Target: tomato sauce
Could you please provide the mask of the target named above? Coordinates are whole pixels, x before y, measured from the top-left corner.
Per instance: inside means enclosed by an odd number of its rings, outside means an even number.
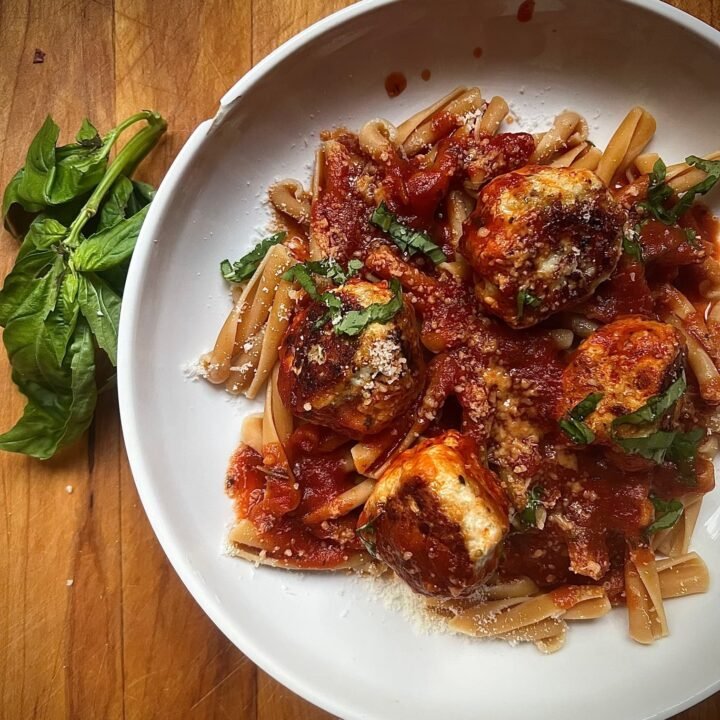
[[[303,425],[291,436],[287,450],[293,473],[292,478],[276,466],[266,466],[260,453],[245,445],[241,446],[233,457],[228,471],[227,492],[234,499],[237,518],[250,520],[267,548],[267,556],[298,567],[311,568],[331,568],[347,561],[349,557],[361,551],[362,547],[354,532],[359,511],[315,525],[307,524],[302,518],[354,486],[351,473],[347,471],[346,453],[343,447],[329,449],[338,441],[323,431],[314,432]]]

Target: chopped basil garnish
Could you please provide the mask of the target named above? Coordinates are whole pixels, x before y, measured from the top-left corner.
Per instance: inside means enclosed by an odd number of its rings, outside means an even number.
[[[358,273],[363,266],[362,261],[355,259],[349,260],[347,272],[336,260],[330,258],[317,261],[311,261],[304,263],[304,267],[309,271],[315,274],[327,278],[337,285],[343,284]]]
[[[639,455],[656,463],[660,464],[667,460],[675,464],[678,468],[682,477],[688,481],[693,482],[695,478],[695,463],[698,447],[706,432],[701,428],[696,428],[688,432],[672,431],[658,431],[644,437],[614,438],[616,443],[627,453]]]
[[[697,239],[697,235],[696,231],[692,228],[685,228],[684,230],[688,244],[692,247],[696,249],[700,248],[700,245]]]
[[[520,514],[520,518],[523,524],[528,527],[536,526],[536,512],[537,508],[542,506],[541,498],[544,494],[544,488],[540,486],[535,486],[530,491],[528,495],[526,505],[524,509]]]
[[[377,559],[376,546],[376,538],[375,540],[376,533],[374,525],[375,520],[371,520],[356,529],[356,534],[363,544],[366,550],[373,558]]]
[[[518,291],[516,300],[517,306],[517,318],[520,319],[523,317],[525,308],[526,306],[534,308],[540,306],[541,302],[539,298],[535,296],[532,292],[525,288],[522,288]]]
[[[319,295],[317,291],[316,285],[311,273],[306,264],[297,264],[292,266],[282,274],[282,279],[290,282],[294,282],[301,286],[310,297],[314,299],[318,299]]]
[[[655,520],[645,531],[646,535],[651,535],[659,531],[672,528],[678,521],[681,517],[684,511],[684,507],[682,503],[676,500],[665,501],[657,497],[650,497],[655,509]]]
[[[227,259],[221,262],[220,268],[223,276],[227,281],[238,283],[252,276],[260,264],[271,247],[284,241],[287,233],[283,231],[264,239],[259,243],[249,252],[234,263],[230,263]]]
[[[625,254],[640,262],[644,262],[642,250],[642,247],[639,241],[640,231],[640,225],[636,224],[629,232],[623,235],[622,248]]]
[[[372,224],[386,232],[397,246],[405,253],[411,256],[418,252],[422,253],[431,259],[434,264],[445,262],[447,258],[439,246],[435,244],[427,233],[409,228],[399,222],[383,201],[373,212],[370,219]]]
[[[562,431],[576,444],[585,445],[592,443],[595,438],[594,434],[583,421],[595,410],[603,397],[603,393],[596,392],[588,395],[574,407],[559,421],[559,425]]]
[[[309,269],[313,265],[317,265],[321,263],[306,263],[292,266],[281,276],[285,280],[297,283],[309,294],[311,298],[324,304],[328,310],[315,322],[315,328],[322,327],[326,322],[330,321],[336,333],[353,337],[359,335],[367,325],[374,323],[385,323],[392,319],[403,306],[402,286],[397,279],[390,280],[390,286],[393,296],[386,304],[374,303],[361,310],[351,310],[343,314],[341,297],[331,292],[319,294]],[[355,272],[361,267],[351,261],[348,272]]]
[[[705,194],[711,190],[720,179],[720,161],[705,160],[696,156],[687,156],[686,163],[707,173],[707,177],[687,190],[672,208],[668,209],[665,204],[673,196],[673,190],[666,182],[666,166],[662,159],[658,158],[650,175],[650,181],[647,200],[639,205],[655,218],[667,225],[673,225],[691,206],[696,196]]]
[[[385,323],[392,319],[401,309],[403,305],[402,289],[398,280],[394,279],[390,281],[390,289],[394,296],[385,304],[374,303],[362,310],[352,310],[345,314],[335,326],[336,333],[344,334],[350,336],[355,336],[361,333],[366,326],[373,323]]]
[[[613,429],[623,425],[636,425],[652,423],[662,418],[665,413],[673,407],[686,390],[686,380],[684,372],[673,382],[664,393],[651,397],[646,404],[634,412],[622,416],[615,419],[612,424]]]

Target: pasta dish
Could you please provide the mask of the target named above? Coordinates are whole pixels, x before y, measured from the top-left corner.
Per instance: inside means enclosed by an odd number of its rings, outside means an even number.
[[[427,609],[457,633],[533,643],[545,653],[562,647],[569,623],[601,617],[614,606],[627,606],[630,637],[646,645],[668,634],[665,600],[708,590],[708,570],[689,546],[704,494],[712,490],[720,420],[720,264],[717,220],[696,200],[720,181],[720,151],[671,164],[647,148],[657,128],[652,114],[637,106],[626,115],[603,150],[590,141],[586,119],[571,110],[560,113],[546,133],[513,132],[515,120],[501,96],[485,100],[478,88],[461,87],[397,126],[383,119],[370,120],[356,133],[340,128],[322,133],[310,184],[285,179],[271,186],[268,197],[278,216],[274,232],[237,261],[223,261],[220,269],[232,288],[233,304],[213,349],[202,358],[203,376],[231,393],[265,398],[264,411],[243,420],[242,441],[230,461],[225,485],[236,515],[228,539],[235,556],[284,569],[393,573],[426,600]]]

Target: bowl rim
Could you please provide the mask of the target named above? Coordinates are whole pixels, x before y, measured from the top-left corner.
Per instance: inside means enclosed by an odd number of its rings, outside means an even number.
[[[355,18],[386,6],[410,0],[360,0],[354,4],[326,16],[287,40],[253,66],[221,97],[216,115],[201,122],[188,138],[163,178],[142,227],[131,262],[125,286],[119,330],[117,373],[119,408],[125,447],[134,483],[153,531],[170,563],[193,598],[219,630],[251,661],[297,695],[344,720],[360,720],[354,711],[315,685],[307,685],[282,663],[276,655],[250,640],[239,625],[235,623],[179,549],[171,523],[165,516],[144,456],[136,418],[143,411],[133,391],[132,357],[136,355],[134,328],[140,316],[139,295],[146,278],[146,270],[157,232],[168,209],[175,190],[207,139],[222,122],[235,103],[241,102],[245,92],[288,57],[313,40]],[[661,0],[612,0],[616,5],[640,7],[690,31],[720,50],[720,31],[692,15]],[[716,680],[684,701],[641,720],[664,720],[698,703],[720,690],[720,673]]]

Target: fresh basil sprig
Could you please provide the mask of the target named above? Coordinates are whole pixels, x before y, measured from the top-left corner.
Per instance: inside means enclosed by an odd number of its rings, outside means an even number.
[[[529,290],[525,288],[522,288],[518,291],[516,300],[517,310],[517,318],[522,319],[526,306],[532,308],[539,307],[542,301]]]
[[[443,263],[448,259],[441,248],[433,242],[427,233],[409,228],[398,221],[396,215],[392,213],[383,201],[373,212],[370,219],[372,224],[386,232],[397,246],[405,253],[411,256],[419,252],[425,255],[435,264]]]
[[[682,503],[676,500],[667,501],[652,495],[651,500],[655,509],[655,519],[653,523],[645,529],[645,534],[649,536],[659,531],[672,528],[680,519],[684,511],[684,507]]]
[[[286,231],[281,231],[270,236],[264,239],[251,250],[237,261],[233,263],[226,259],[221,262],[220,267],[223,277],[229,282],[239,283],[247,279],[253,275],[271,247],[284,241],[287,235]]]
[[[707,177],[684,192],[680,199],[670,209],[666,207],[668,200],[673,196],[674,191],[666,182],[667,167],[662,159],[658,158],[649,177],[649,184],[647,200],[639,205],[656,219],[665,224],[670,225],[676,224],[679,219],[691,206],[697,196],[705,194],[711,190],[720,179],[720,160],[705,160],[696,156],[688,156],[685,161],[689,165],[697,168],[707,173]]]
[[[154,191],[149,186],[129,180],[129,176],[166,131],[167,124],[156,112],[144,111],[127,119],[101,139],[91,124],[85,120],[74,144],[56,147],[59,130],[49,117],[31,143],[24,166],[14,177],[3,196],[3,212],[6,228],[24,237],[14,265],[0,292],[0,324],[5,328],[3,339],[12,368],[12,378],[28,400],[22,417],[11,430],[0,436],[0,450],[15,451],[45,460],[81,436],[92,420],[96,401],[95,345],[104,351],[114,366],[117,360],[117,337],[122,293],[127,266]],[[106,159],[122,131],[141,121],[148,123],[118,153],[111,163]]]
[[[603,397],[603,393],[597,392],[588,395],[568,412],[558,423],[562,431],[575,443],[581,445],[586,445],[592,443],[596,437],[583,421],[595,410]]]

